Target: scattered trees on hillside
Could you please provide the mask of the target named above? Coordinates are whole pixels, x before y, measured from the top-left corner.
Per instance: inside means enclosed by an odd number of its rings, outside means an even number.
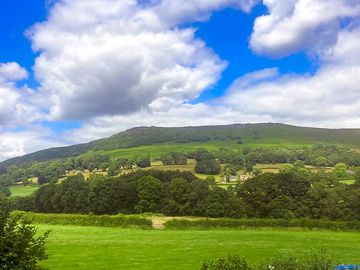
[[[164,154],[160,156],[160,161],[165,165],[186,165],[187,163],[187,157],[185,153],[179,152],[172,152],[168,154]]]
[[[328,166],[332,167],[338,164],[346,164],[348,173],[352,173],[353,167],[360,166],[360,153],[351,150],[343,147],[331,145],[316,144],[312,147],[295,148],[287,147],[274,147],[258,148],[242,147],[242,150],[221,148],[217,151],[210,152],[204,149],[200,149],[187,153],[175,152],[160,156],[160,160],[166,165],[182,165],[186,164],[187,158],[196,159],[198,164],[196,171],[206,173],[205,167],[210,166],[209,173],[216,174],[219,167],[217,163],[232,165],[237,170],[243,169],[248,172],[252,172],[257,163],[267,164],[282,163],[291,163],[296,167],[305,167],[305,165],[311,165],[320,167],[320,168]],[[0,186],[7,187],[15,183],[30,184],[29,179],[34,178],[38,178],[40,184],[55,182],[60,178],[65,176],[67,172],[75,170],[82,171],[86,170],[93,171],[109,171],[109,176],[116,176],[122,170],[132,169],[136,166],[143,168],[151,166],[150,156],[146,154],[129,159],[125,158],[114,159],[107,155],[99,153],[88,153],[80,156],[64,159],[60,159],[44,162],[37,162],[30,164],[22,164],[18,166],[0,167]],[[334,173],[340,176],[340,166]],[[342,178],[346,178],[342,168]]]
[[[195,170],[196,173],[199,173],[211,175],[216,175],[220,173],[221,169],[220,165],[216,159],[215,158],[213,154],[204,149],[199,149],[198,151],[194,152],[194,157],[196,161]]]
[[[137,157],[136,162],[136,166],[140,168],[144,168],[151,167],[151,159],[149,154],[147,155],[141,155]]]

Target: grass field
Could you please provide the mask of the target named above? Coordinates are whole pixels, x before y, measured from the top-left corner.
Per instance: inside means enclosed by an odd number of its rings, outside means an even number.
[[[198,269],[204,260],[237,252],[248,258],[252,262],[259,262],[281,252],[287,253],[292,252],[302,253],[311,252],[312,248],[326,247],[334,257],[345,263],[360,263],[360,233],[316,231],[297,231],[264,229],[256,230],[224,230],[202,231],[173,231],[125,229],[96,227],[54,226],[39,225],[40,232],[51,230],[48,246],[49,260],[43,264],[51,270],[70,269],[96,270],[115,269],[132,269],[183,270]]]
[[[344,184],[351,185],[355,183],[355,180],[353,179],[346,179],[344,180],[340,180],[339,182]]]
[[[82,155],[90,155],[96,153],[109,155],[113,158],[124,158],[135,157],[141,155],[145,153],[150,154],[152,158],[157,158],[164,154],[172,152],[176,152],[180,150],[186,152],[193,151],[200,148],[204,148],[210,151],[216,151],[222,148],[235,149],[241,150],[245,147],[254,148],[263,148],[281,146],[285,146],[291,148],[296,148],[309,147],[313,146],[313,143],[306,141],[301,142],[301,143],[289,141],[285,141],[280,139],[260,139],[258,140],[247,140],[245,144],[236,144],[236,142],[232,140],[202,142],[186,143],[178,144],[180,143],[167,143],[143,146],[137,147],[125,148],[109,150],[90,151]]]
[[[40,186],[22,186],[18,185],[20,186],[11,186],[10,188],[11,196],[14,197],[25,197],[30,195],[36,191],[39,187]]]

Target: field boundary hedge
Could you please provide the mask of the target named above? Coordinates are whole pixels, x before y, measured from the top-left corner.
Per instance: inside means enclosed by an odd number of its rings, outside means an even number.
[[[50,214],[38,213],[19,211],[15,211],[11,213],[11,217],[18,218],[25,218],[36,224],[59,225],[89,226],[115,227],[130,228],[135,227],[133,228],[152,229],[152,221],[144,217],[127,215],[112,215],[76,214]]]
[[[318,229],[323,229],[335,231],[360,231],[360,221],[333,221],[321,219],[317,220],[309,219],[292,219],[288,220],[284,219],[242,219],[220,218],[205,218],[193,219],[177,218],[167,221],[164,225],[166,229],[179,229],[184,230],[197,229],[202,230],[234,228],[237,229],[253,227],[256,228],[264,227],[271,228],[295,228]]]

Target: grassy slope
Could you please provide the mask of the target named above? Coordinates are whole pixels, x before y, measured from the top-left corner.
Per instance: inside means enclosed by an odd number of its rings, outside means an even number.
[[[11,186],[10,188],[11,196],[14,197],[25,197],[30,195],[36,191],[39,187],[37,186]]]
[[[201,143],[166,143],[151,145],[119,149],[109,150],[90,151],[82,155],[90,155],[96,153],[109,155],[113,158],[131,158],[136,157],[143,154],[150,154],[152,158],[158,158],[163,154],[180,151],[189,152],[200,148],[204,148],[210,151],[216,151],[221,148],[236,149],[241,150],[245,147],[256,148],[263,147],[261,148],[279,146],[284,146],[293,148],[310,147],[314,145],[310,143],[293,143],[282,141],[271,141],[265,142],[265,140],[255,140],[251,142],[243,144],[236,144],[236,142],[231,140],[227,141],[212,141]]]
[[[51,230],[48,246],[49,260],[43,264],[52,270],[69,269],[99,270],[106,269],[132,269],[183,270],[198,269],[204,260],[230,253],[239,252],[254,262],[261,261],[280,252],[311,252],[311,248],[326,247],[333,256],[345,263],[360,263],[360,233],[340,232],[314,231],[258,230],[226,230],[204,231],[163,231],[109,228],[97,227],[53,226],[40,225],[40,231]]]
[[[182,150],[186,151],[202,147],[214,150],[220,147],[233,148],[241,148],[245,145],[251,147],[263,147],[277,145],[297,146],[312,145],[318,143],[338,144],[360,149],[360,129],[341,129],[337,130],[299,127],[280,124],[269,124],[252,124],[220,126],[189,127],[179,128],[165,128],[149,127],[135,128],[115,135],[108,138],[99,140],[86,144],[44,150],[21,157],[8,160],[0,164],[5,165],[17,164],[25,162],[42,161],[58,158],[76,156],[94,151],[104,151],[115,157],[127,157],[145,153],[150,153],[156,157],[162,153]],[[244,145],[237,145],[236,143],[241,136]],[[209,140],[202,143],[196,142],[205,137]],[[190,142],[192,143],[175,143],[176,141]]]

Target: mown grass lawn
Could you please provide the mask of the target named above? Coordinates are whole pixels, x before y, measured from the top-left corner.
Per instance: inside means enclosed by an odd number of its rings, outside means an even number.
[[[25,197],[30,195],[36,191],[37,189],[38,191],[39,186],[24,186],[18,185],[20,186],[11,186],[10,188],[11,196],[14,197]]]
[[[331,254],[342,262],[351,263],[360,263],[360,233],[350,232],[304,231],[276,230],[264,229],[195,231],[147,230],[92,227],[58,226],[39,225],[40,232],[51,230],[48,246],[49,260],[43,264],[51,270],[70,269],[99,270],[104,269],[155,269],[182,270],[199,269],[202,261],[230,253],[240,253],[252,262],[259,262],[280,252],[310,253],[312,248],[326,247]]]

